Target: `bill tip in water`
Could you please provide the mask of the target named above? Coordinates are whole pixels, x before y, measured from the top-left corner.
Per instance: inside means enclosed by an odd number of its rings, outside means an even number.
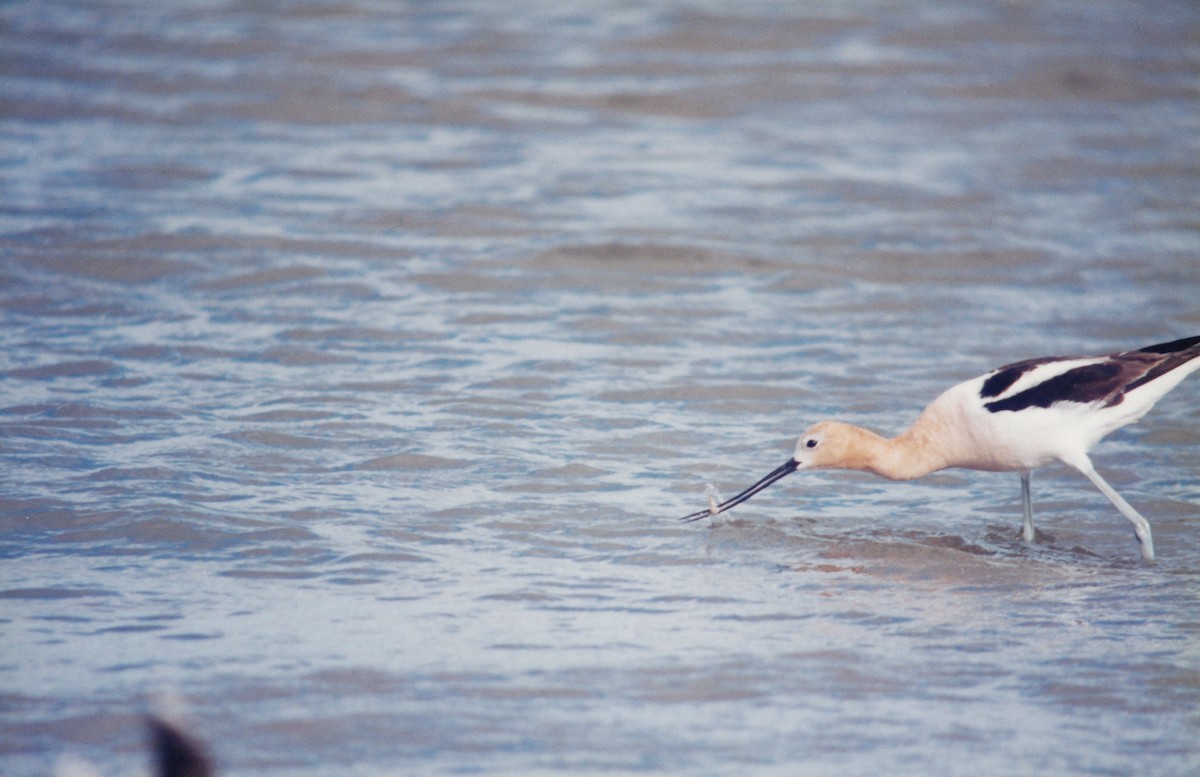
[[[709,484],[706,489],[706,495],[709,507],[709,516],[715,516],[720,512],[719,507],[719,495],[715,486],[711,484]]]

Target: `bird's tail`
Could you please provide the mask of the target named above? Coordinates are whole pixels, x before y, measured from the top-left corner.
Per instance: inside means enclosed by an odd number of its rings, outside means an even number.
[[[1150,346],[1138,349],[1138,351],[1143,353],[1166,354],[1177,354],[1181,353],[1192,352],[1193,356],[1200,355],[1200,336],[1196,336]]]
[[[1157,399],[1169,391],[1188,375],[1200,368],[1200,336],[1198,336],[1142,348],[1136,352],[1157,358],[1143,375],[1125,386],[1124,392],[1128,393],[1143,387],[1151,387]]]

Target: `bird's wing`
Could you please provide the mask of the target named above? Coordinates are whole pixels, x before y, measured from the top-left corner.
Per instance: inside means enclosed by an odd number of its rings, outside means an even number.
[[[1018,411],[1032,407],[1047,408],[1062,402],[1092,405],[1113,406],[1121,403],[1126,392],[1158,377],[1188,360],[1177,354],[1162,354],[1144,351],[1134,351],[1105,357],[1085,358],[1049,358],[1028,360],[1000,368],[985,380],[980,391],[980,398],[985,400],[984,406],[989,412]]]

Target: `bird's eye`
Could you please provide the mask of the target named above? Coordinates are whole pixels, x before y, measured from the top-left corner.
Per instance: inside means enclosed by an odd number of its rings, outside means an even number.
[[[818,443],[817,439],[810,439],[806,441],[805,446],[810,449],[817,447]]]

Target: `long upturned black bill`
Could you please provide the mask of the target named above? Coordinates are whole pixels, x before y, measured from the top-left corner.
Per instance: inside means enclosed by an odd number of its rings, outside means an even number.
[[[723,512],[745,501],[782,478],[796,471],[799,463],[794,459],[789,459],[786,463],[774,470],[750,487],[731,498],[717,505],[715,509],[711,508],[688,515],[680,519],[683,522],[691,522]]]

